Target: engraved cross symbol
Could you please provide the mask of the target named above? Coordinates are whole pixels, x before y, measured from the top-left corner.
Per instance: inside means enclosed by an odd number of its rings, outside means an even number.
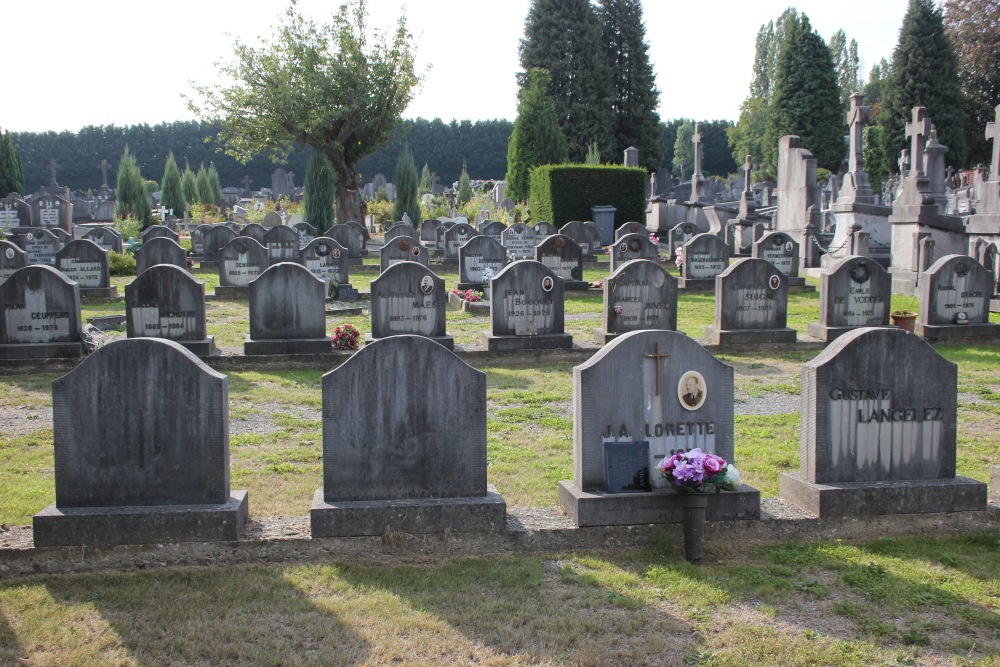
[[[645,358],[653,359],[655,367],[655,378],[656,394],[658,397],[661,393],[661,385],[660,360],[668,358],[672,355],[664,353],[660,353],[659,349],[659,345],[658,341],[655,345],[654,354],[647,354],[642,356]]]

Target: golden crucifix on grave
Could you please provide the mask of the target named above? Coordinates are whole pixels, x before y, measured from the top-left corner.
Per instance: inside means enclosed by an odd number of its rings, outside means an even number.
[[[654,354],[647,354],[642,356],[645,358],[654,359],[654,369],[656,394],[658,397],[661,393],[661,380],[660,367],[659,363],[661,359],[669,358],[671,355],[664,353],[660,353],[659,348],[659,344],[658,341],[655,345]]]

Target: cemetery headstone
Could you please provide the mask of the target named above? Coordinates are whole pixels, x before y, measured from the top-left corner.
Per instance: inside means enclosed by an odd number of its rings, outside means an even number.
[[[788,280],[790,290],[797,291],[814,291],[814,287],[806,285],[804,277],[799,276],[799,245],[789,234],[782,232],[770,232],[765,234],[753,244],[753,256],[768,261],[785,274]]]
[[[558,233],[560,232],[555,226],[548,222],[543,222],[534,223],[531,228],[535,231],[536,237],[536,241],[539,242],[548,236]]]
[[[57,228],[67,232],[72,232],[71,205],[66,198],[53,194],[41,194],[33,198],[31,202],[33,223],[35,227],[50,229]]]
[[[100,348],[69,374],[52,382],[56,502],[35,516],[33,534],[36,546],[48,546],[236,541],[247,519],[247,491],[230,491],[227,376],[214,371],[181,346],[170,341],[152,339],[117,340]]]
[[[670,258],[676,257],[677,249],[689,241],[696,235],[702,232],[696,225],[689,223],[680,223],[669,231],[667,244],[670,249]]]
[[[702,233],[694,236],[682,246],[683,262],[681,268],[681,274],[678,284],[682,289],[695,290],[714,290],[716,277],[728,268],[730,260],[730,250],[724,241],[715,235],[708,233]]]
[[[371,240],[370,234],[367,228],[363,225],[357,222],[352,220],[342,224],[350,226],[361,234],[365,242],[366,243]],[[367,250],[363,248],[363,254],[367,254]]]
[[[643,224],[636,222],[627,222],[619,226],[615,231],[615,242],[619,241],[624,236],[628,234],[649,234]]]
[[[366,345],[337,368],[323,376],[323,487],[315,493],[311,514],[312,537],[380,535],[396,530],[407,534],[491,532],[505,530],[506,504],[487,480],[486,435],[486,377],[481,371],[474,369],[445,348],[419,336],[395,336]],[[360,394],[366,397],[350,410],[343,409],[343,396]]]
[[[82,238],[93,242],[103,249],[120,253],[122,252],[122,239],[120,234],[112,228],[102,226],[96,227],[85,233]]]
[[[171,239],[164,237],[155,237],[146,242],[135,252],[137,276],[152,266],[160,264],[169,264],[187,271],[187,255],[185,249]]]
[[[17,270],[27,266],[27,261],[26,254],[14,244],[0,239],[0,283],[5,281]]]
[[[583,280],[583,254],[581,248],[573,239],[561,234],[556,234],[548,237],[536,245],[534,259],[547,267],[563,280],[564,290],[589,290],[589,283]]]
[[[203,236],[203,256],[200,265],[201,269],[217,270],[219,261],[220,252],[223,247],[238,236],[237,232],[224,225],[212,225],[209,229],[205,230]]]
[[[248,355],[283,354],[312,354],[330,352],[332,344],[326,333],[325,307],[326,283],[306,268],[296,263],[286,262],[271,266],[249,285],[249,338],[244,344],[244,353]],[[335,243],[327,240],[331,246]]]
[[[677,280],[657,263],[649,260],[634,260],[622,264],[604,283],[604,305],[603,328],[594,332],[598,343],[603,344],[622,334],[637,330],[652,329],[677,330]]]
[[[564,292],[563,281],[550,269],[539,262],[531,260],[521,260],[509,264],[490,280],[491,295],[490,306],[491,330],[483,334],[483,341],[489,351],[572,348],[572,335],[564,332]]]
[[[637,259],[658,260],[658,246],[651,241],[649,233],[627,234],[616,241],[612,247],[611,262],[611,268],[612,272],[626,262]]]
[[[842,258],[820,275],[820,321],[808,323],[808,332],[810,336],[826,341],[831,341],[856,328],[888,326],[891,300],[891,274],[877,262],[867,257],[850,256]]]
[[[385,232],[384,239],[384,243],[388,243],[396,238],[405,237],[417,240],[419,239],[417,232],[412,225],[404,222],[396,222]]]
[[[43,229],[35,228],[16,238],[22,245],[29,265],[42,264],[53,266],[55,262],[55,255],[64,244],[50,229]]]
[[[430,249],[435,247],[437,236],[437,232],[441,225],[441,221],[434,219],[422,221],[420,229],[420,239],[421,244]]]
[[[479,289],[484,287],[485,278],[484,272],[488,273],[490,277],[499,273],[507,263],[507,250],[495,239],[485,235],[480,235],[472,238],[459,248],[459,280],[457,286],[458,290]]]
[[[141,240],[144,244],[154,238],[166,238],[172,240],[176,243],[180,244],[180,239],[178,233],[161,224],[156,224],[148,227],[141,232]]]
[[[266,247],[265,236],[268,230],[263,225],[256,223],[252,223],[247,225],[246,225],[239,231],[239,235],[249,237],[254,239]]]
[[[515,260],[530,259],[534,258],[534,250],[536,243],[536,237],[534,229],[522,223],[514,223],[505,229],[502,233],[501,242],[510,256]]]
[[[499,242],[502,238],[502,233],[506,226],[503,222],[495,220],[485,220],[478,227],[480,234],[491,237]]]
[[[154,265],[125,287],[126,329],[128,338],[156,337],[176,341],[198,356],[210,356],[214,349],[214,336],[206,336],[205,283],[197,280],[186,271],[169,264]]]
[[[770,263],[762,259],[746,258],[735,262],[716,278],[715,300],[716,304],[715,325],[705,327],[705,337],[710,344],[725,346],[729,345],[791,343],[796,341],[796,330],[787,327],[787,278]]]
[[[115,298],[117,294],[117,287],[110,284],[110,280],[108,252],[89,240],[79,239],[69,243],[56,254],[56,268],[70,279],[78,283],[81,298]]]
[[[299,242],[300,250],[309,244],[309,243],[318,236],[316,228],[312,225],[306,222],[300,220],[290,226],[299,234]]]
[[[261,224],[267,229],[274,228],[283,224],[281,216],[276,211],[271,211],[266,213]]]
[[[360,264],[362,259],[362,253],[365,245],[364,236],[352,226],[347,224],[336,224],[323,235],[334,240],[347,250],[348,255],[348,259],[351,263]]]
[[[664,457],[698,448],[734,464],[734,407],[734,370],[714,357],[696,341],[675,330],[636,331],[621,335],[573,371],[574,471],[573,480],[559,482],[559,502],[578,526],[678,523],[683,519],[682,495],[669,489],[666,480],[660,479],[656,466]],[[609,476],[607,452],[626,445],[645,446],[649,454],[645,466],[652,492],[614,493]],[[760,493],[744,484],[739,491],[709,494],[707,517],[715,519],[758,519],[760,514]]]
[[[559,229],[559,233],[568,236],[577,242],[582,249],[585,260],[592,260],[596,254],[600,254],[603,250],[602,236],[600,231],[593,222],[587,221],[569,221]]]
[[[989,323],[990,301],[993,295],[993,275],[982,264],[965,255],[948,255],[936,261],[926,273],[919,286],[920,308],[914,331],[932,342],[966,339],[994,339],[1000,336],[1000,325]]]
[[[294,262],[298,261],[300,248],[299,244],[300,238],[298,232],[291,227],[279,226],[267,230],[263,245],[268,250],[269,263],[274,264],[287,261]]]
[[[368,340],[375,340],[401,334],[412,334],[431,338],[449,349],[453,349],[454,343],[453,337],[446,332],[446,320],[447,298],[443,280],[424,265],[415,262],[405,261],[388,266],[371,284],[371,303],[370,308],[372,327]],[[396,243],[413,242],[413,239],[397,239]]]
[[[53,267],[46,265],[32,265],[17,270],[0,285],[0,359],[78,357],[83,355],[83,347],[80,341],[81,325],[81,312],[79,286]]]
[[[20,227],[32,227],[31,206],[19,196],[8,196],[0,198],[0,230],[7,231]]]
[[[445,243],[442,262],[446,265],[458,265],[458,249],[470,239],[480,234],[477,230],[466,222],[459,222],[448,228],[445,234]]]
[[[272,263],[269,258],[267,249],[250,237],[237,237],[228,243],[220,252],[219,271],[219,283],[215,291],[215,296],[221,298],[245,298],[249,295],[249,284],[261,275]]]
[[[349,300],[353,301],[358,298],[357,290],[352,287],[349,276],[349,268],[348,251],[334,240],[326,237],[317,237],[301,250],[299,261],[310,273],[324,282],[325,289],[324,294],[328,295],[335,293],[337,299],[344,301]]]
[[[802,369],[800,473],[780,476],[780,496],[816,516],[856,517],[869,515],[986,510],[986,484],[956,476],[957,366],[944,358],[921,338],[898,328],[861,328],[842,335]]]
[[[384,245],[380,251],[380,272],[384,273],[390,266],[402,262],[415,262],[426,267],[429,263],[429,252],[415,238],[405,237],[399,237]]]

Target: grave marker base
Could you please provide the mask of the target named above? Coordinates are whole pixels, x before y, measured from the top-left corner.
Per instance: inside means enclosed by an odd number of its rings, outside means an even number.
[[[707,344],[724,346],[729,345],[783,344],[796,342],[796,331],[790,328],[776,329],[730,330],[724,330],[711,326],[705,326],[705,337]]]
[[[453,351],[454,349],[454,338],[449,333],[444,336],[439,337],[427,336],[422,336],[440,344],[446,348]],[[365,337],[365,343],[368,344],[380,339],[374,338],[370,332]],[[421,335],[419,334],[411,334],[414,335]]]
[[[1000,325],[991,323],[960,325],[922,325],[919,320],[915,323],[914,332],[930,342],[936,342],[959,341],[965,339],[987,339],[1000,340]]]
[[[94,507],[58,509],[54,503],[35,515],[33,521],[33,538],[35,547],[197,542],[218,541],[236,541],[246,522],[248,514],[247,490],[231,491],[229,502],[222,504],[155,506]]]
[[[249,286],[228,286],[218,285],[215,289],[214,297],[218,299],[236,300],[249,299]]]
[[[573,345],[573,339],[571,334],[564,333],[558,334],[548,334],[528,335],[522,336],[510,335],[495,336],[483,331],[482,338],[483,343],[489,351],[508,351],[550,349],[571,349]]]
[[[987,496],[987,484],[959,476],[952,479],[907,480],[888,482],[812,483],[797,473],[783,473],[780,478],[780,497],[815,517],[847,517],[869,515],[911,514],[986,510]]]
[[[716,283],[715,278],[703,279],[698,279],[679,277],[677,281],[678,287],[680,289],[697,292],[705,292],[714,291]]]
[[[83,343],[78,342],[70,343],[45,343],[23,344],[6,344],[0,345],[0,359],[34,359],[57,358],[73,358],[82,357],[84,353]]]
[[[808,335],[812,337],[826,342],[830,342],[842,335],[861,327],[834,326],[834,327],[825,326],[817,322],[812,322],[808,324]]]
[[[803,292],[801,293],[815,292],[817,288],[813,285],[807,284],[804,277],[798,276],[794,277],[787,277],[788,292]]]
[[[506,530],[506,503],[493,485],[487,485],[487,495],[480,497],[371,501],[353,501],[325,502],[323,488],[316,489],[310,514],[312,538],[329,537],[377,536],[396,531],[409,534],[458,533],[502,532]]]
[[[320,354],[332,352],[332,342],[330,338],[320,338],[318,339],[292,339],[246,340],[244,344],[244,354],[249,356],[256,355],[283,355],[306,354]]]
[[[590,283],[586,281],[566,280],[564,282],[564,290],[571,290],[584,291],[590,289]]]
[[[106,288],[88,288],[80,287],[79,291],[81,299],[113,299],[118,297],[118,293],[117,286],[111,286]]]
[[[208,357],[215,353],[214,334],[203,340],[195,341],[175,341],[190,351],[197,356],[202,357]]]
[[[657,490],[647,493],[595,493],[582,491],[570,480],[559,481],[558,495],[560,504],[569,517],[578,527],[597,526],[660,524],[681,523],[683,519],[682,495],[670,490]],[[708,520],[760,520],[760,492],[749,486],[742,484],[738,492],[708,493],[709,503],[707,513]]]

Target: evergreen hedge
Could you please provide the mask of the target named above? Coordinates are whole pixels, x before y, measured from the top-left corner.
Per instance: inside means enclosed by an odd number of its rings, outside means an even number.
[[[645,221],[647,171],[641,168],[617,166],[575,165],[542,165],[531,170],[530,183],[531,219],[535,221],[548,221],[557,227],[573,220],[591,220],[591,206],[611,205],[616,208],[616,226],[629,221]]]

